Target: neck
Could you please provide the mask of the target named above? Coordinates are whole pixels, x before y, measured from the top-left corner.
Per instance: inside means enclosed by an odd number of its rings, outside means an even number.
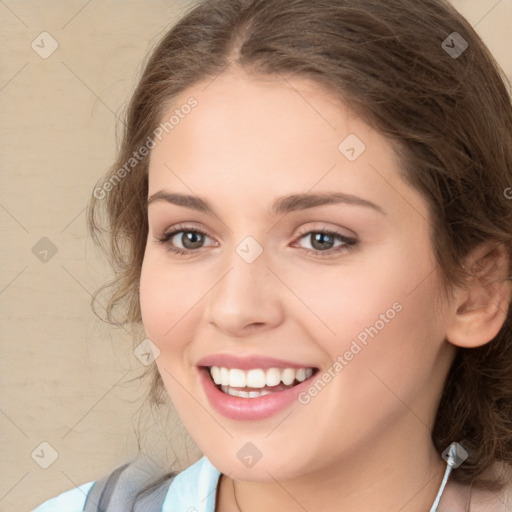
[[[221,512],[254,512],[264,510],[268,512],[300,512],[315,510],[326,512],[338,512],[358,510],[358,512],[397,512],[408,512],[429,511],[441,483],[446,463],[436,452],[427,433],[423,439],[406,438],[403,433],[393,440],[388,437],[376,446],[355,449],[349,454],[316,471],[290,479],[281,479],[274,475],[267,481],[234,481],[227,477],[221,485],[217,510]]]

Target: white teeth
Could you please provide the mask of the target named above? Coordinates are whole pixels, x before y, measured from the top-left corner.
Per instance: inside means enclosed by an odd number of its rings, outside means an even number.
[[[229,385],[230,378],[229,377],[229,370],[226,368],[222,367],[221,369],[220,367],[220,382],[215,381],[217,385],[218,384],[221,384],[225,386]]]
[[[247,378],[246,376],[246,372],[242,370],[233,368],[229,370],[229,387],[246,387]]]
[[[216,384],[220,384],[221,380],[221,372],[219,367],[211,367],[210,370],[211,375],[213,379]]]
[[[296,370],[289,368],[282,370],[281,377],[281,379],[284,385],[291,385],[295,379]]]
[[[240,390],[226,386],[221,386],[221,390],[225,393],[234,396],[245,398],[254,398],[266,395],[273,392],[265,390],[259,391],[252,391],[248,392]]]
[[[306,378],[306,369],[302,368],[296,371],[296,379],[300,382],[304,381]]]
[[[281,371],[277,368],[272,368],[268,369],[265,375],[266,385],[271,386],[275,386],[279,384],[281,380]]]
[[[260,369],[252,369],[247,372],[247,387],[258,388],[263,388],[266,384],[266,375],[264,370]]]
[[[281,382],[286,385],[291,385],[295,380],[302,382],[312,376],[313,372],[313,368],[301,368],[297,369],[291,368],[279,369],[281,368],[257,369],[252,369],[247,371],[235,368],[218,367],[213,366],[209,368],[212,378],[216,385],[233,388],[242,388],[246,387],[253,388],[262,388],[266,386],[271,387],[276,386]]]

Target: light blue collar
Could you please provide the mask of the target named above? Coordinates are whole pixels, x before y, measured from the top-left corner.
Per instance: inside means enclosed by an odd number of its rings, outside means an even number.
[[[177,475],[173,480],[168,491],[162,507],[162,512],[215,512],[216,492],[221,473],[211,463],[205,455],[201,459]]]

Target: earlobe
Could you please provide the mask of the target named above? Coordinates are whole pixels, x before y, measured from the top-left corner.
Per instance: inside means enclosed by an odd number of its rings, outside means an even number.
[[[453,308],[449,322],[446,337],[449,342],[457,346],[468,348],[474,348],[490,342],[498,333],[505,322],[510,305],[512,292],[512,284],[509,273],[509,261],[505,244],[492,244],[486,243],[473,250],[466,260],[466,265],[469,269],[471,274],[466,287],[456,291],[452,304]]]

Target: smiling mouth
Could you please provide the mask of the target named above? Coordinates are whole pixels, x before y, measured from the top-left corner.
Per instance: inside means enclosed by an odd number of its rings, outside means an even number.
[[[290,389],[310,378],[317,373],[318,368],[274,368],[262,369],[258,368],[247,370],[214,366],[209,367],[203,367],[206,369],[217,388],[224,393],[233,396],[244,398],[254,398]]]

